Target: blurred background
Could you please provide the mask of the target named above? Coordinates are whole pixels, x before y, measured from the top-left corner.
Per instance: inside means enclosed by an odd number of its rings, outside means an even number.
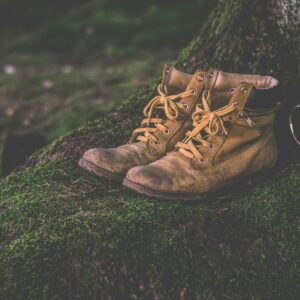
[[[0,0],[0,152],[1,156],[0,167],[2,176],[7,175],[35,150],[88,121],[96,118],[103,112],[110,111],[140,86],[149,82],[160,74],[164,63],[170,63],[175,60],[179,52],[194,36],[208,17],[210,10],[216,5],[216,0],[89,0]]]

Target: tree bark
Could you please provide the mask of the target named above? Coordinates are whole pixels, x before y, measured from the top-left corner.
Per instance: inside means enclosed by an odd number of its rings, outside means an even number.
[[[300,60],[300,2],[296,0],[294,1],[282,0],[221,0],[218,6],[192,43],[181,55],[177,65],[187,71],[193,72],[197,67],[208,68],[213,67],[222,69],[226,71],[248,73],[257,73],[268,74],[279,79],[286,88],[299,88]]]

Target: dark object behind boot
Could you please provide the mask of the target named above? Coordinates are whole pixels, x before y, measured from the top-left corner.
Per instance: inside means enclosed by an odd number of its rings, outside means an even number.
[[[42,147],[46,144],[45,138],[41,135],[37,133],[27,133],[20,135],[7,135],[4,140],[3,150],[1,155],[2,169],[1,175],[6,176],[10,173],[16,168],[25,162],[26,158],[32,154],[38,149]]]

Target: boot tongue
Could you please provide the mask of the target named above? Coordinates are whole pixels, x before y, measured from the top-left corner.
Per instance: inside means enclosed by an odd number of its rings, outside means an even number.
[[[169,94],[176,94],[185,91],[190,81],[191,81],[192,75],[182,72],[176,69],[173,65],[169,64],[165,64],[162,76],[162,81],[161,83],[166,86]]]

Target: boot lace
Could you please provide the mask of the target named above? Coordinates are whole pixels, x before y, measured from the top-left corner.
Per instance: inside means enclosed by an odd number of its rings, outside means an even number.
[[[203,107],[198,105],[192,117],[193,123],[194,128],[186,133],[186,137],[183,141],[176,144],[176,148],[184,155],[192,159],[195,158],[200,162],[204,162],[204,156],[199,149],[202,147],[206,147],[212,149],[214,146],[208,139],[209,136],[213,136],[219,134],[224,135],[222,134],[228,135],[228,131],[226,130],[225,123],[228,119],[228,115],[236,109],[238,104],[236,101],[230,104],[212,112],[209,107],[207,99],[204,92],[202,95],[202,103]],[[207,97],[210,97],[210,93],[209,91]]]
[[[172,120],[176,120],[180,114],[180,110],[184,110],[188,109],[187,104],[181,103],[179,102],[182,98],[189,97],[196,94],[194,90],[190,90],[174,95],[167,95],[167,89],[165,85],[160,84],[158,87],[158,91],[159,95],[155,97],[148,103],[144,109],[143,113],[146,118],[142,120],[142,127],[135,130],[134,131],[129,143],[131,143],[135,140],[147,142],[150,141],[155,144],[159,143],[158,139],[153,133],[159,130],[165,133],[169,133],[169,129],[163,124],[166,121],[165,118],[161,118],[157,115],[153,117],[155,112],[159,110],[163,111],[167,119]]]

